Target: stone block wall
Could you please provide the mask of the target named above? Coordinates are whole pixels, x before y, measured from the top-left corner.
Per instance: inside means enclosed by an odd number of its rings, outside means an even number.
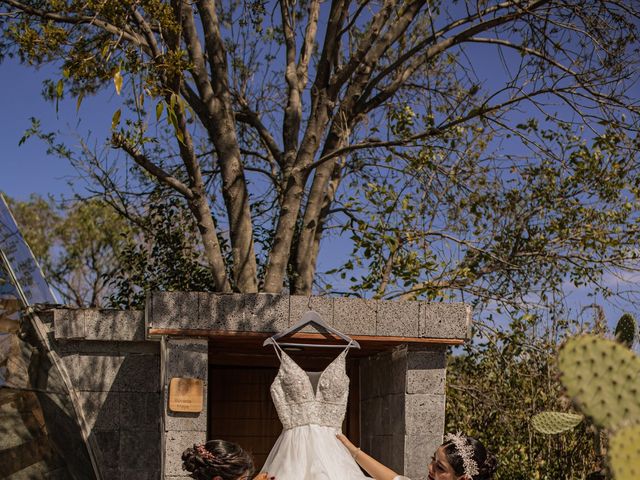
[[[179,339],[167,338],[162,345],[164,372],[163,404],[164,466],[164,478],[173,480],[190,478],[182,468],[181,453],[195,443],[203,443],[207,438],[207,410],[208,372],[208,341],[204,339]],[[199,413],[180,413],[172,412],[167,408],[168,402],[168,390],[167,385],[172,377],[184,377],[201,379],[204,383],[203,411]]]
[[[316,310],[327,324],[350,335],[407,337],[412,338],[455,339],[465,340],[470,337],[471,316],[470,307],[462,303],[432,303],[417,301],[385,301],[354,298],[261,294],[219,294],[203,292],[154,292],[147,301],[147,327],[154,329],[181,329],[215,331],[262,332],[277,332],[295,324],[307,310]],[[306,328],[301,331],[318,331]]]
[[[75,391],[89,435],[89,441],[96,458],[102,480],[148,480],[160,478],[161,462],[161,419],[162,405],[160,389],[160,344],[156,342],[146,342],[144,334],[144,313],[139,311],[85,310],[58,309],[53,311],[53,332],[55,340],[52,344],[60,357]]]
[[[360,373],[361,397],[361,447],[396,471],[401,472],[413,480],[426,480],[428,459],[441,443],[444,426],[446,359],[445,347],[432,346],[428,348],[404,345],[362,360]]]

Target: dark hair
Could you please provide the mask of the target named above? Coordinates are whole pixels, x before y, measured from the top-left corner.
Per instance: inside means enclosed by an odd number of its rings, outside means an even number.
[[[236,480],[242,475],[247,474],[252,475],[254,468],[252,456],[236,443],[220,440],[210,440],[204,444],[198,445],[194,444],[193,448],[188,448],[182,453],[183,469],[191,472],[191,477],[200,480],[211,480],[218,475],[224,480]]]
[[[463,435],[462,437],[471,448],[473,452],[472,458],[477,464],[479,473],[473,476],[471,480],[490,480],[497,469],[498,464],[497,459],[493,454],[489,452],[481,442],[475,438]],[[443,444],[444,452],[449,463],[452,467],[456,475],[460,476],[465,473],[464,469],[463,460],[453,441],[449,440]]]

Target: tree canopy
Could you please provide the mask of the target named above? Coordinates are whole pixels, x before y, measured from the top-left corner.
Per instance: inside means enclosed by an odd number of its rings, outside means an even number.
[[[215,291],[310,293],[316,290],[373,293],[381,298],[443,298],[462,295],[467,301],[544,302],[567,283],[595,285],[610,294],[605,274],[637,269],[638,219],[638,97],[632,92],[638,73],[638,23],[640,9],[625,0],[431,1],[417,0],[245,1],[0,0],[1,51],[30,65],[55,64],[60,75],[46,84],[45,95],[58,102],[73,96],[80,110],[82,99],[102,89],[114,89],[121,100],[112,112],[100,112],[113,126],[108,151],[67,149],[48,134],[34,130],[87,175],[103,199],[132,221],[145,215],[152,194],[160,189],[179,200],[191,214],[199,235],[199,245]],[[335,234],[350,238],[352,250],[328,276],[316,273],[321,242],[330,247]]]
[[[66,202],[60,206],[53,199],[32,195],[29,200],[21,202],[9,199],[9,203],[22,234],[40,263],[46,278],[65,304],[87,307],[105,306],[106,300],[113,291],[112,283],[124,266],[120,259],[123,250],[127,244],[133,242],[134,232],[127,222],[105,203],[96,199],[85,201]]]

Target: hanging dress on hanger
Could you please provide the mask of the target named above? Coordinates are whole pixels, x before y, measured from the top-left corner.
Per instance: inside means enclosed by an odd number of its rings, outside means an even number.
[[[349,389],[349,379],[347,375],[345,358],[351,343],[321,372],[306,372],[274,341],[274,346],[281,363],[278,373],[271,386],[271,395],[283,428],[264,465],[262,471],[275,476],[277,480],[361,480],[370,478],[363,474],[356,462],[336,437],[340,432],[346,411]]]

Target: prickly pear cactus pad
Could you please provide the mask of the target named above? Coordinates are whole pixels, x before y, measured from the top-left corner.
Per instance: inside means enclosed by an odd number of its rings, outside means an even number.
[[[571,429],[578,425],[584,418],[582,415],[562,412],[546,411],[538,414],[533,417],[531,423],[534,429],[539,432],[545,434],[557,434]]]
[[[614,341],[591,335],[582,335],[568,340],[561,348],[558,355],[558,365],[562,374],[561,380],[568,393],[586,415],[592,417],[595,423],[603,427],[613,430],[620,426],[640,420],[640,357],[630,350]]]
[[[636,480],[640,479],[640,425],[632,425],[619,430],[611,437],[610,442],[608,455],[610,464],[616,480]]]
[[[637,337],[638,325],[634,317],[628,313],[622,315],[618,321],[615,331],[615,339],[629,348],[632,348]]]

